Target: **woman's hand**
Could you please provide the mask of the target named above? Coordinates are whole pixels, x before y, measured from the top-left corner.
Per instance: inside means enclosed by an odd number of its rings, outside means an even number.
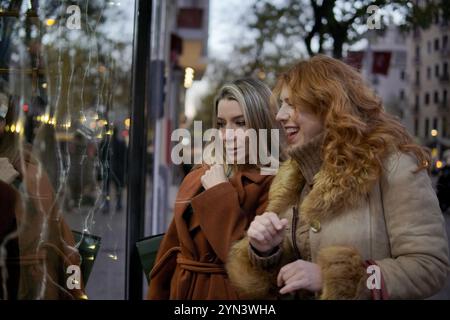
[[[0,180],[8,184],[10,184],[19,176],[19,172],[16,171],[11,163],[10,163],[8,158],[0,158]]]
[[[203,186],[206,190],[218,184],[225,182],[229,181],[228,180],[225,174],[224,169],[222,165],[217,164],[210,167],[201,178],[201,182]]]
[[[288,219],[282,219],[280,220],[277,214],[273,212],[266,212],[263,214],[255,217],[255,218],[250,225],[247,231],[247,236],[248,234],[250,244],[263,255],[266,255],[272,251],[276,247],[283,242],[285,233],[285,229],[288,222]]]
[[[296,291],[300,289],[305,289],[314,292],[318,292],[322,290],[322,280],[321,269],[319,265],[299,259],[293,262],[286,265],[280,269],[277,279],[277,285],[281,287],[280,293],[284,294]]]

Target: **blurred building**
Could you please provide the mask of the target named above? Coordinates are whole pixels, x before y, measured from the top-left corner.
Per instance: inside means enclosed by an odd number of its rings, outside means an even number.
[[[400,33],[396,27],[389,27],[384,32],[374,31],[370,31],[366,33],[367,45],[363,50],[347,52],[346,62],[358,69],[361,73],[364,79],[382,100],[387,112],[397,117],[408,127],[408,92],[409,88],[406,68],[407,52],[407,44],[405,35]]]
[[[450,147],[447,141],[449,136],[449,122],[450,118],[449,99],[448,95],[450,90],[449,65],[450,57],[450,46],[449,42],[450,28],[449,21],[444,20],[441,15],[436,15],[432,24],[428,29],[415,28],[410,34],[407,41],[408,51],[410,55],[407,60],[407,72],[409,76],[409,85],[411,94],[409,96],[409,104],[411,111],[411,119],[414,135],[419,138],[423,144],[435,149],[434,156],[445,147]]]
[[[408,89],[406,67],[407,47],[405,36],[398,31],[396,27],[389,27],[383,34],[379,35],[372,33],[368,33],[368,46],[365,51],[366,58],[362,66],[362,73],[366,81],[371,84],[375,91],[382,99],[384,105],[387,111],[396,116],[404,122],[407,120],[407,91]]]
[[[371,31],[367,33],[368,46],[363,50],[357,51],[349,51],[346,58],[347,62],[360,70],[366,80],[383,100],[386,111],[398,117],[412,135],[416,138],[417,142],[432,149],[433,157],[438,159],[443,150],[450,147],[450,135],[449,131],[450,111],[449,101],[450,81],[449,71],[450,51],[449,37],[450,33],[450,25],[441,14],[436,14],[430,27],[425,29],[416,28],[407,33],[402,33],[395,27],[390,27],[384,32]]]
[[[182,40],[182,49],[181,54],[179,57],[179,65],[184,69],[189,68],[193,68],[193,80],[200,80],[205,72],[207,64],[207,52],[209,17],[209,0],[178,0],[178,10],[176,28],[175,32]],[[190,86],[189,79],[187,79],[186,86]]]
[[[173,144],[170,138],[173,130],[183,126],[185,108],[185,91],[192,86],[194,80],[202,80],[207,64],[207,55],[209,16],[209,0],[178,0],[176,1],[156,1],[154,12],[154,37],[159,37],[159,41],[152,41],[152,63],[153,69],[156,74],[152,74],[151,87],[161,87],[158,91],[161,96],[154,101],[157,106],[151,107],[154,114],[155,123],[151,126],[149,152],[152,156],[150,172],[152,176],[151,180],[152,199],[147,205],[147,220],[152,222],[146,226],[146,234],[154,234],[164,232],[170,220],[171,211],[177,187],[182,177],[179,169],[172,164],[170,157]]]

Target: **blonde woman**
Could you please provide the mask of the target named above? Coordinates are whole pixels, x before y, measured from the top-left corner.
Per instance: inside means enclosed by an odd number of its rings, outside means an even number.
[[[251,79],[242,79],[221,87],[215,102],[216,128],[220,130],[228,158],[232,160],[228,165],[216,164],[211,166],[205,165],[193,170],[184,179],[179,189],[174,209],[174,218],[161,244],[151,276],[148,299],[238,299],[238,295],[230,284],[224,267],[231,244],[244,236],[249,224],[255,216],[264,213],[267,201],[267,193],[273,176],[261,174],[259,165],[237,160],[240,156],[249,159],[248,147],[239,143],[238,130],[271,129],[276,127],[275,114],[270,108],[270,89],[260,81]],[[270,140],[269,135],[267,141],[259,141],[268,147]],[[247,152],[243,154],[239,152],[244,148]]]
[[[270,189],[268,206],[265,213],[255,218],[247,232],[247,237],[235,244],[230,252],[227,268],[230,278],[240,294],[250,298],[275,298],[294,293],[298,298],[351,299],[389,298],[396,299],[422,299],[437,293],[446,283],[449,268],[448,243],[442,214],[428,174],[429,155],[417,145],[399,122],[384,111],[381,102],[364,83],[359,73],[340,61],[319,54],[309,60],[300,62],[280,77],[274,93],[279,99],[280,108],[277,117],[287,133],[289,159],[280,169]]]

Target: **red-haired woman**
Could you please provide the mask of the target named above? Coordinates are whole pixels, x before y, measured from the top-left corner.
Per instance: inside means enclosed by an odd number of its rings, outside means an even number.
[[[449,268],[447,237],[442,214],[427,171],[429,156],[421,147],[415,144],[403,126],[391,116],[384,112],[381,102],[364,83],[360,75],[350,67],[335,59],[319,55],[307,61],[301,61],[280,77],[274,92],[281,105],[277,117],[284,127],[288,141],[290,158],[280,169],[270,189],[267,212],[255,218],[247,232],[247,237],[232,246],[227,266],[229,277],[242,296],[250,298],[271,298],[290,293],[299,298],[341,299],[370,299],[374,293],[381,298],[405,299],[426,298],[436,293],[445,285]]]

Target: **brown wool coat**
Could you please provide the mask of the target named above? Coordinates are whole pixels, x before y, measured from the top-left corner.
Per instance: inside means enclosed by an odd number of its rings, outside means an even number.
[[[8,252],[7,263],[8,268],[13,271],[10,281],[19,287],[14,290],[14,295],[7,298],[28,300],[43,299],[53,300],[68,299],[79,299],[84,297],[84,286],[81,278],[81,289],[67,289],[67,275],[66,270],[69,265],[80,265],[81,261],[79,253],[75,246],[75,240],[69,227],[65,222],[58,207],[53,189],[46,173],[40,170],[38,163],[29,151],[24,148],[24,156],[23,167],[19,157],[13,164],[15,168],[20,174],[20,179],[22,183],[22,188],[26,188],[27,192],[19,191],[11,186],[4,184],[0,184],[0,199],[3,203],[1,207],[8,206],[8,211],[0,211],[1,221],[7,221],[10,226],[6,229],[1,228],[1,238],[10,237],[9,244],[18,247],[18,252]],[[11,232],[17,231],[16,236],[11,237]],[[47,232],[42,232],[45,225]]]
[[[249,224],[255,216],[263,213],[267,203],[267,194],[273,177],[249,171],[238,172],[227,182],[219,184],[203,192],[200,179],[207,169],[203,167],[193,171],[186,176],[179,189],[174,209],[174,218],[161,244],[154,267],[150,275],[151,279],[147,299],[235,299],[239,298],[229,281],[224,267],[231,244],[244,236]],[[192,211],[188,209],[190,203]]]

